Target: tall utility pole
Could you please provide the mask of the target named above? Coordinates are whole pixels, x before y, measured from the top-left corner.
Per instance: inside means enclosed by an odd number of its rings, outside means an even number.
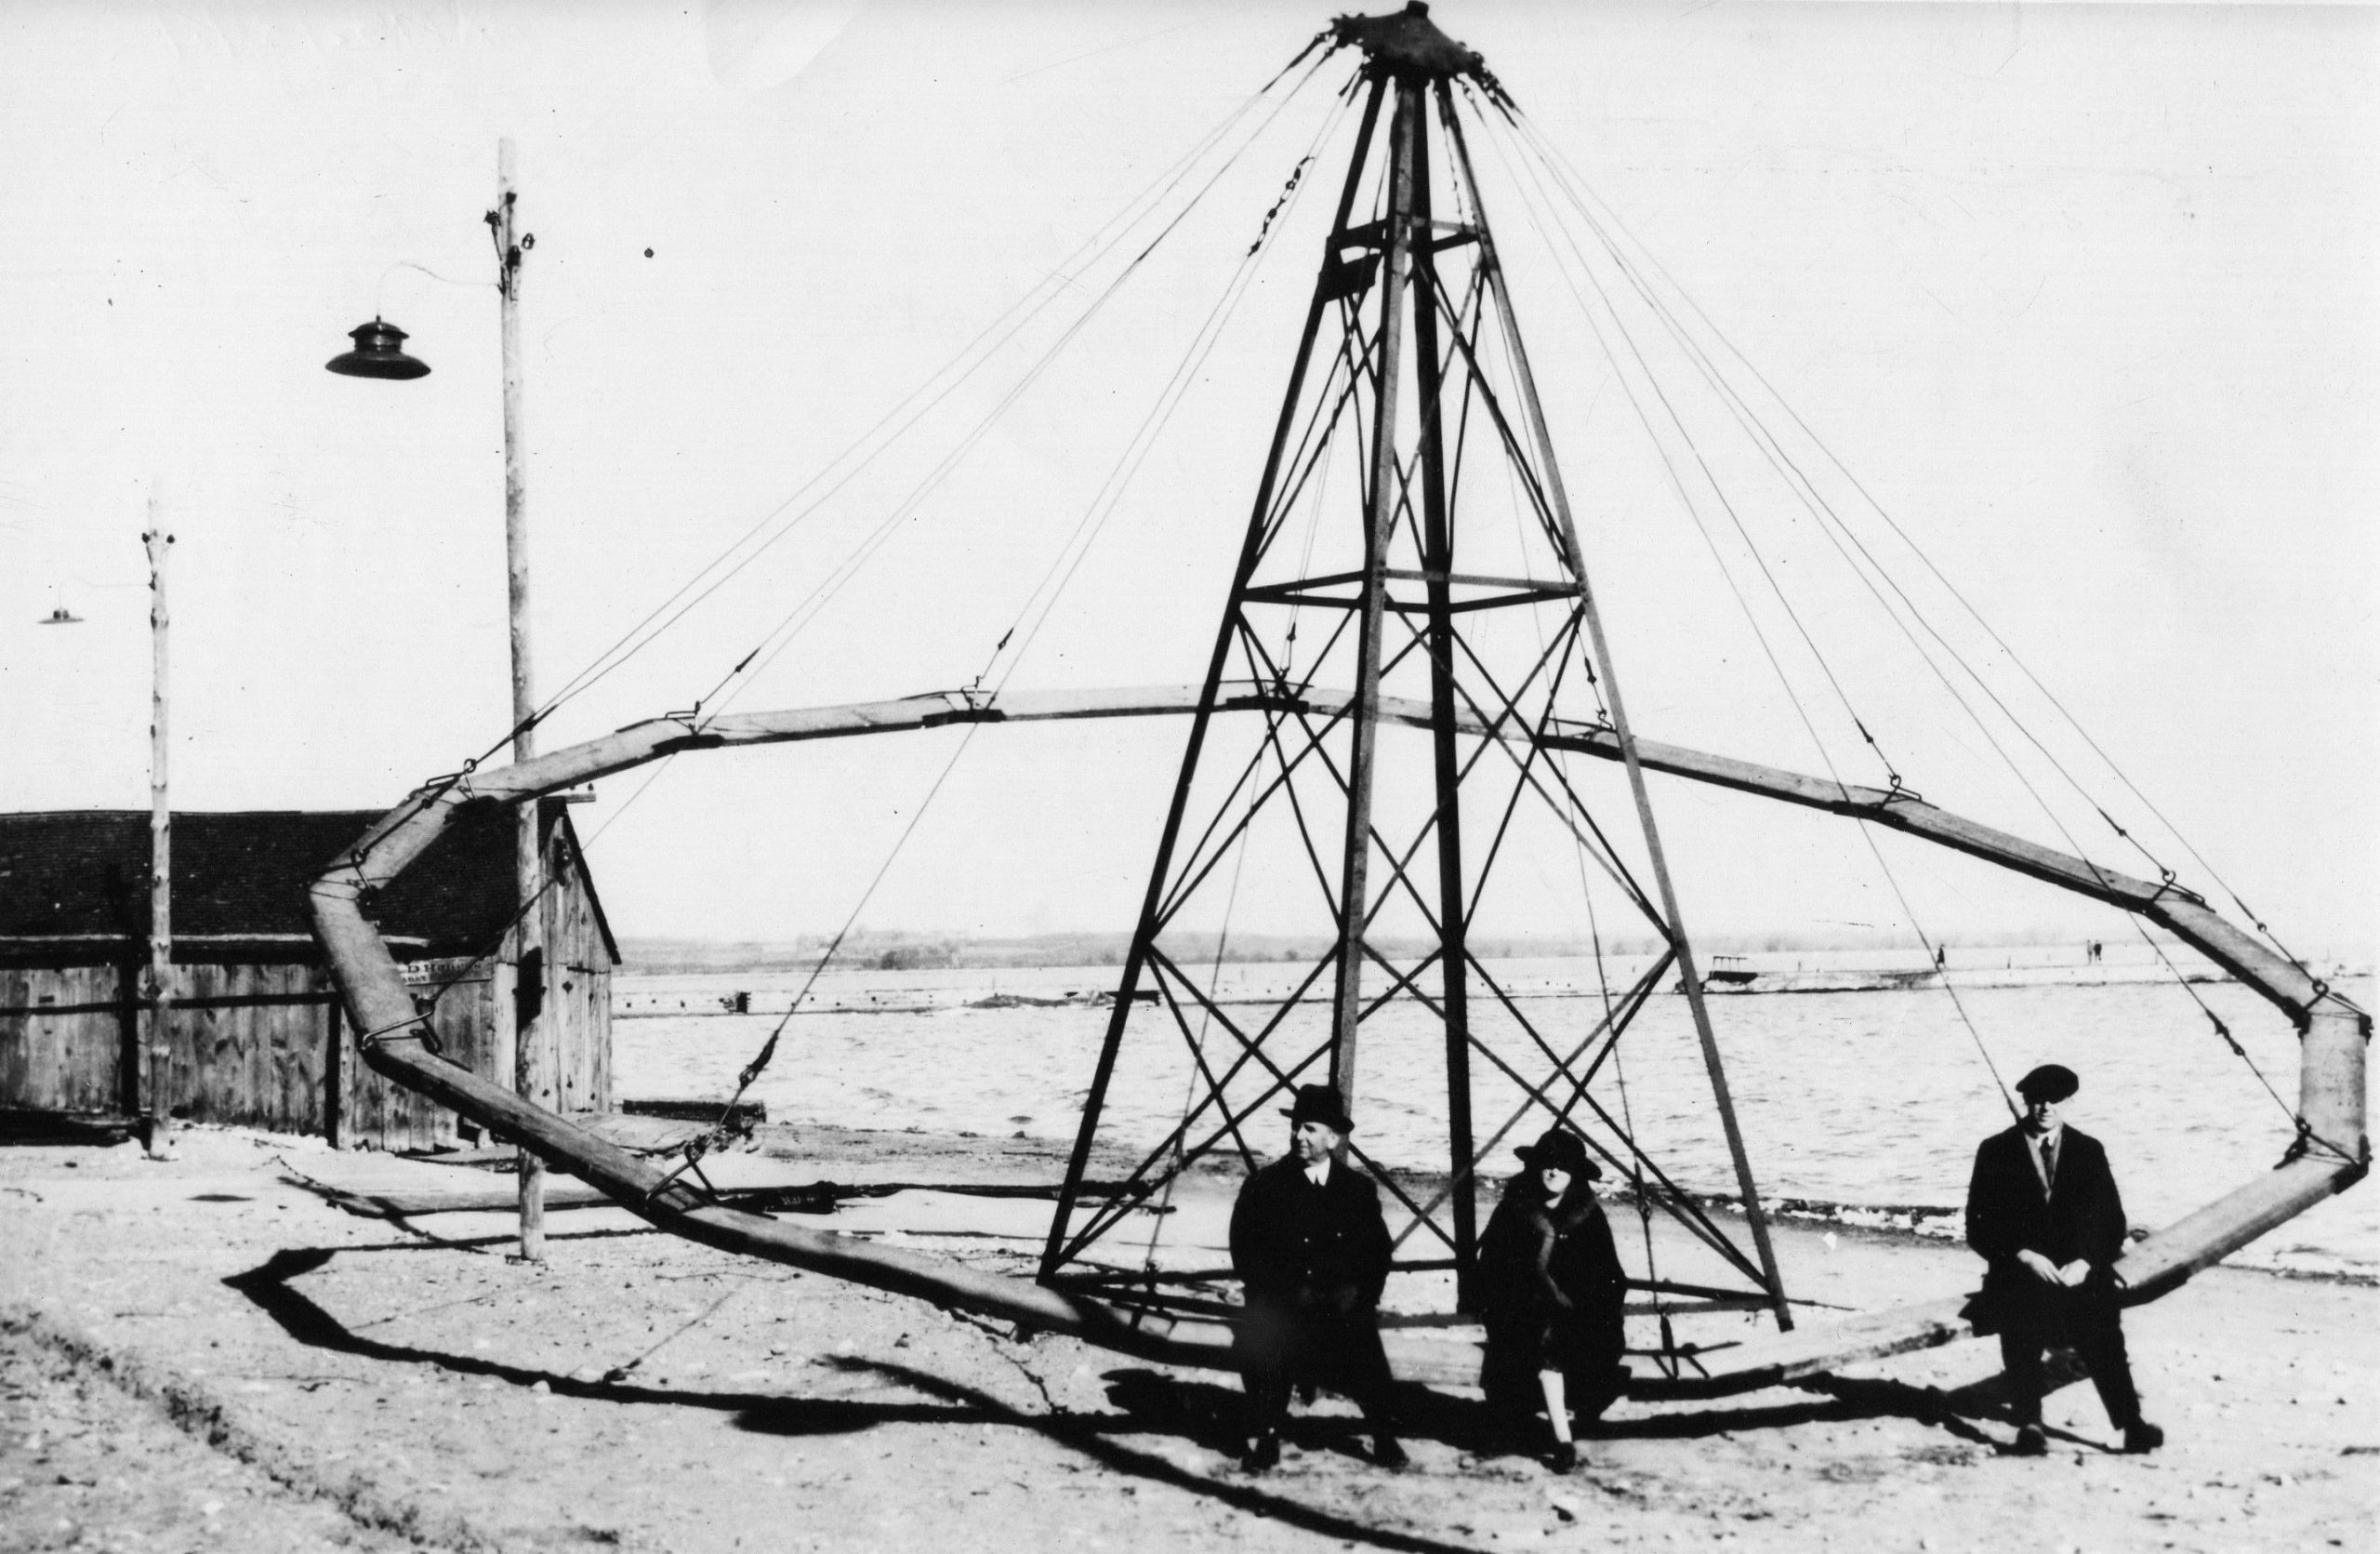
[[[171,868],[171,817],[168,785],[168,632],[167,568],[173,537],[163,532],[160,499],[153,490],[149,499],[149,530],[142,536],[150,563],[152,596],[152,693],[151,770],[151,907],[147,977],[148,1028],[135,1082],[140,1092],[140,1121],[149,1155],[161,1159],[169,1148],[170,1104],[166,1095],[172,1009],[170,890]]]
[[[522,253],[530,242],[516,230],[515,146],[509,137],[498,141],[498,206],[487,214],[498,257],[509,606],[514,761],[524,764],[535,754],[535,699],[529,634],[529,580],[522,405],[522,381],[519,290]],[[519,806],[516,843],[516,888],[523,910],[512,932],[514,1076],[518,1095],[540,1106],[551,1103],[551,1064],[546,1050],[550,1022],[546,1016],[541,804],[532,802]],[[520,1256],[532,1262],[544,1260],[545,1164],[530,1149],[518,1150]]]
[[[515,147],[509,138],[499,139],[497,204],[484,215],[497,254],[513,758],[519,764],[533,758],[537,705],[534,692],[529,635],[529,589],[519,286],[523,255],[536,240],[516,228]],[[553,1022],[545,1016],[548,986],[541,804],[531,801],[518,814],[515,868],[518,918],[500,950],[493,1036],[495,1071],[501,1072],[509,1057],[519,1095],[539,1106],[550,1106],[554,1098]],[[344,376],[403,381],[428,376],[430,366],[403,352],[406,334],[376,315],[371,323],[350,332],[356,348],[325,363],[326,370]],[[521,1257],[543,1261],[544,1165],[525,1148],[518,1152]]]

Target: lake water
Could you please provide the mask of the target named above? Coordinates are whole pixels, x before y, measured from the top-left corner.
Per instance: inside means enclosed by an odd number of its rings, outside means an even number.
[[[1712,1000],[1713,1020],[1761,1196],[1857,1205],[1959,1205],[1977,1140],[2008,1122],[1977,1043],[2009,1082],[2041,1061],[2063,1061],[2084,1080],[2069,1119],[2107,1144],[2134,1224],[2162,1226],[2273,1165],[2292,1139],[2291,1120],[2215,1033],[2193,993],[2222,1017],[2282,1097],[2295,1101],[2296,1036],[2281,1015],[2237,984],[2179,985],[2136,944],[2086,966],[2076,950],[1953,952],[1958,1004],[1938,986],[1908,990],[1738,995]],[[773,1067],[753,1089],[774,1122],[1072,1140],[1109,1014],[1094,1001],[1115,984],[1114,967],[986,971],[830,970],[788,1026]],[[724,1098],[801,983],[800,974],[616,977],[615,1088],[621,1096]],[[1686,1006],[1665,977],[1593,1093],[1618,1115],[1621,1074],[1637,1138],[1688,1189],[1731,1194],[1736,1187]],[[1444,1172],[1444,1047],[1435,1018],[1409,999],[1387,1005],[1360,1027],[1356,1142],[1394,1170]],[[1532,1083],[1552,1072],[1521,1021],[1565,1055],[1588,1035],[1605,1006],[1591,960],[1490,962],[1511,1008],[1474,988],[1474,1029]],[[1241,1049],[1214,1017],[1183,1028],[1157,1007],[1136,1009],[1103,1119],[1107,1137],[1148,1149],[1181,1119],[1193,1038],[1219,1069]],[[2231,1259],[2243,1265],[2380,1275],[2380,1194],[2363,1185],[2285,1225]],[[1246,1026],[1292,988],[1300,968],[1247,963],[1197,973],[1228,1020]],[[1846,972],[1917,965],[1871,953],[1755,955],[1743,963],[1771,982],[1818,984]],[[1475,1133],[1486,1138],[1527,1098],[1491,1061],[1474,1059]],[[1264,1047],[1286,1065],[1318,1043],[1328,1026],[1327,1001],[1293,1010]],[[1247,1142],[1266,1156],[1283,1149],[1286,1130],[1269,1104],[1251,1115]],[[1227,1089],[1236,1105],[1254,1104],[1262,1081],[1252,1063]],[[1620,959],[1606,965],[1616,995],[1646,963]],[[2341,992],[2371,1008],[2369,975],[2337,981]],[[1543,1125],[1541,1112],[1521,1120],[1504,1145],[1525,1143]],[[752,1013],[725,1012],[739,991]]]

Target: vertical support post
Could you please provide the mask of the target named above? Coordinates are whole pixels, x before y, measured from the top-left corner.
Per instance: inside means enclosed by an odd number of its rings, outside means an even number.
[[[122,1114],[138,1122],[146,1116],[147,1068],[145,1030],[148,1014],[145,945],[136,947],[128,940],[116,963],[118,1023],[117,1046],[119,1056],[115,1101]]]
[[[1371,816],[1388,554],[1399,505],[1395,432],[1403,365],[1407,278],[1412,245],[1414,160],[1419,88],[1400,78],[1391,132],[1390,201],[1386,218],[1381,276],[1380,357],[1375,387],[1373,463],[1369,484],[1342,869],[1330,1057],[1331,1077],[1351,1113],[1355,1100],[1357,1038],[1368,897]]]
[[[1663,914],[1726,1139],[1750,1228],[1780,1331],[1792,1329],[1792,1318],[1733,1105],[1700,977],[1680,912],[1611,656],[1584,564],[1582,551],[1526,351],[1488,225],[1448,89],[1441,83],[1437,88],[1442,113],[1477,218],[1480,256],[1509,351],[1525,417],[1540,459],[1545,490],[1557,520],[1568,564],[1580,589],[1580,603],[1638,817]]]
[[[149,1010],[148,1037],[139,1070],[145,1079],[139,1119],[147,1152],[152,1158],[164,1158],[170,1146],[169,1060],[171,1049],[171,818],[168,779],[169,740],[168,704],[169,670],[167,573],[173,537],[163,531],[160,498],[152,491],[149,500],[149,527],[143,538],[151,569],[152,672],[151,765],[151,820],[150,923],[146,976]]]
[[[529,582],[522,403],[523,382],[518,290],[523,245],[516,227],[515,144],[507,137],[498,145],[498,204],[488,219],[495,229],[499,272],[506,530],[514,762],[525,763],[535,754],[535,702],[529,634]],[[517,806],[516,863],[517,900],[529,905],[510,935],[514,970],[514,1076],[516,1091],[524,1099],[542,1106],[551,1102],[545,984],[541,804],[534,801]],[[517,1154],[520,1257],[532,1262],[544,1260],[545,1164],[532,1150],[522,1149]]]
[[[1230,651],[1238,631],[1246,590],[1263,553],[1265,531],[1323,317],[1337,297],[1341,272],[1339,254],[1376,126],[1384,84],[1376,78],[1369,92],[1328,239],[1323,262],[1293,364],[1236,571],[1152,870],[1144,906],[1128,952],[1104,1041],[1046,1242],[1038,1277],[1050,1281],[1065,1259],[1067,1231],[1085,1175],[1114,1068],[1153,939],[1161,926],[1159,916],[1183,817]]]
[[[334,983],[324,1006],[325,1041],[322,1088],[324,1139],[335,1150],[347,1146],[347,1113],[345,1093],[348,1076],[344,1052],[343,1006]]]
[[[2369,1152],[2366,1114],[2367,1062],[2371,1033],[2370,1018],[2333,995],[2315,1001],[2301,1038],[2300,1097],[2297,1111],[2314,1135],[2344,1149]]]
[[[1413,227],[1416,234],[1410,292],[1420,434],[1419,454],[1430,673],[1449,1165],[1449,1204],[1452,1217],[1458,1309],[1473,1309],[1476,1231],[1467,996],[1467,909],[1460,797],[1461,764],[1456,737],[1455,635],[1449,576],[1453,568],[1453,538],[1446,479],[1436,284],[1434,258],[1427,99],[1418,83],[1406,88],[1412,96]]]

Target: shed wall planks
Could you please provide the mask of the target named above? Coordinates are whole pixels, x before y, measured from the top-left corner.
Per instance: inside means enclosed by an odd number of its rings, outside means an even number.
[[[177,964],[165,1074],[169,1109],[183,1120],[325,1135],[342,1148],[432,1149],[461,1143],[454,1113],[373,1072],[361,1059],[353,1029],[335,1016],[336,991],[326,968],[301,963]],[[0,967],[0,1108],[73,1114],[123,1113],[126,1048],[146,1037],[147,1014],[125,994],[138,979],[114,964],[57,967]],[[565,1112],[603,1109],[609,1104],[609,959],[582,905],[561,913],[574,954],[555,967],[557,1064]],[[495,984],[487,963],[443,962],[420,991],[441,991],[430,1022],[450,1060],[476,1073],[492,1073]],[[581,923],[592,939],[593,968],[576,953]]]
[[[186,1120],[324,1135],[341,1148],[430,1149],[464,1143],[454,1112],[374,1072],[362,1059],[355,1029],[338,1015],[333,976],[304,945],[283,960],[177,963],[163,1076],[168,1110]],[[127,1091],[151,1017],[139,998],[140,945],[127,941],[123,964],[27,964],[20,946],[0,968],[0,1109],[76,1114],[129,1114],[135,1099]],[[556,1108],[566,1114],[610,1108],[610,951],[582,868],[562,828],[549,841],[549,863],[562,884],[544,906],[551,977],[549,1004]],[[417,993],[437,995],[430,1021],[448,1060],[476,1074],[510,1084],[509,1060],[495,1024],[501,994],[509,999],[509,968],[459,959],[416,963],[407,971]]]
[[[0,968],[0,1106],[66,1112],[110,1112],[119,1107],[125,1041],[120,999],[125,980],[121,967],[110,965],[81,965],[52,968]]]

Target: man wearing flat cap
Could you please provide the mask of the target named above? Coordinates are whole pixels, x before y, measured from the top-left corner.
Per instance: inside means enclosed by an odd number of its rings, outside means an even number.
[[[1966,1240],[1989,1264],[1983,1290],[1974,1310],[1978,1331],[1998,1331],[2017,1432],[2013,1451],[2019,1455],[2043,1455],[2048,1448],[2041,1421],[2043,1350],[2052,1344],[2071,1347],[2087,1370],[2127,1452],[2149,1452],[2162,1443],[2163,1431],[2142,1418],[2122,1335],[2113,1265],[2125,1245],[2126,1219],[2103,1147],[2095,1139],[2064,1122],[2059,1109],[2079,1089],[2079,1078],[2063,1065],[2045,1064],[2026,1074],[2016,1086],[2026,1106],[2019,1123],[1983,1141],[1977,1155],[1966,1204]]]
[[[1335,1085],[1299,1086],[1289,1117],[1291,1153],[1251,1174],[1236,1199],[1230,1228],[1232,1263],[1243,1284],[1246,1307],[1236,1330],[1235,1348],[1249,1401],[1250,1439],[1240,1465],[1250,1472],[1265,1471],[1279,1462],[1279,1433],[1292,1385],[1327,1385],[1357,1401],[1374,1433],[1374,1460],[1392,1468],[1406,1463],[1390,1415],[1392,1380],[1378,1332],[1377,1308],[1389,1270],[1391,1248],[1374,1182],[1340,1158],[1352,1123]]]

